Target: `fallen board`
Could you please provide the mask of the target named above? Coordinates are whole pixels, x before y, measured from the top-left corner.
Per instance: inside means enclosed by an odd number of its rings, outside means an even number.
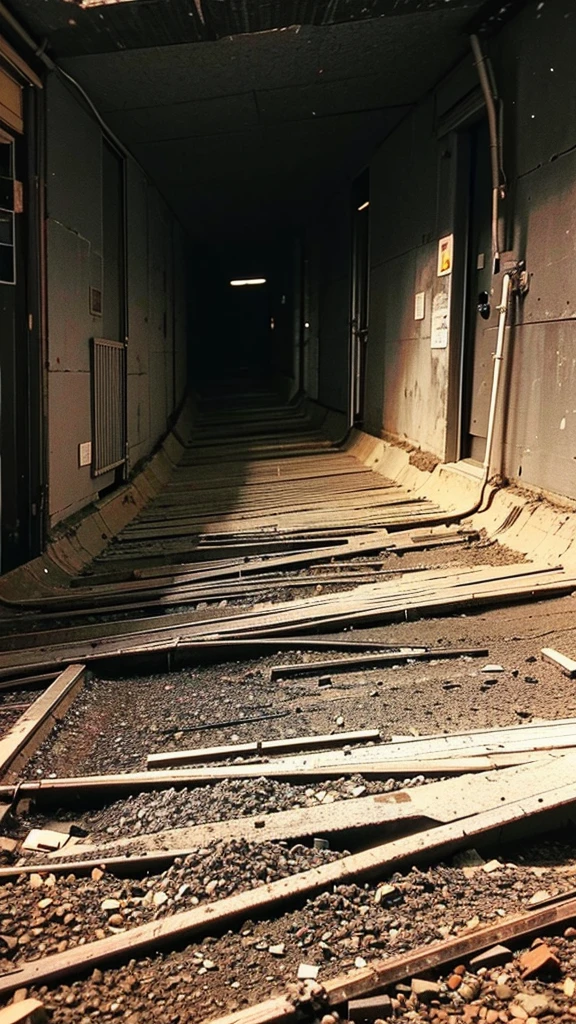
[[[0,653],[0,668],[31,670],[59,658],[93,661],[130,652],[153,653],[156,648],[165,649],[167,644],[177,649],[190,640],[275,635],[377,621],[389,621],[435,610],[445,613],[467,607],[569,593],[575,589],[576,581],[562,569],[522,565],[460,571],[448,569],[424,571],[410,576],[407,581],[359,586],[350,591],[279,604],[273,607],[190,623],[185,614],[173,616],[179,623],[168,627],[157,620],[141,620],[136,631],[131,623],[124,622],[63,630],[67,640],[54,643],[59,631],[19,636],[13,642],[31,646]]]
[[[84,681],[86,668],[82,665],[71,665],[62,673],[57,678],[39,698],[23,713],[0,741],[0,779],[14,778],[50,732],[57,720],[63,717]]]
[[[541,650],[542,657],[547,661],[559,667],[564,674],[570,678],[576,677],[576,661],[559,652],[549,648],[545,648]]]
[[[540,910],[514,915],[500,921],[441,942],[424,946],[382,961],[374,961],[369,965],[325,981],[323,985],[326,1007],[336,1007],[348,1000],[378,992],[393,984],[451,963],[467,961],[470,956],[500,943],[508,943],[540,933],[571,920],[576,914],[576,900],[569,899],[546,911]],[[205,1024],[287,1024],[297,1015],[295,1006],[288,996],[279,996],[255,1005],[205,1022]]]
[[[339,672],[356,671],[360,668],[401,664],[413,661],[421,661],[440,660],[464,657],[488,657],[488,650],[484,648],[467,648],[461,649],[437,648],[424,651],[413,651],[392,653],[366,654],[344,659],[334,659],[316,662],[310,662],[277,666],[273,667],[270,672],[270,680],[286,679],[303,675],[313,675],[325,672]]]
[[[541,791],[551,773],[556,777],[557,759],[552,755],[544,755],[539,761],[525,765],[432,783],[411,789],[338,801],[312,807],[300,808],[166,830],[134,837],[117,838],[98,844],[84,842],[74,846],[74,854],[98,857],[124,848],[131,855],[146,852],[169,851],[173,857],[183,856],[212,842],[242,840],[253,842],[279,842],[347,834],[358,844],[361,830],[382,830],[393,825],[396,831],[403,824],[413,830],[431,823],[443,824],[469,816],[471,806],[478,814],[521,796],[528,796]],[[61,859],[64,851],[56,850],[47,857]]]
[[[253,756],[265,753],[279,753],[345,746],[352,744],[379,742],[381,738],[379,730],[357,730],[359,731],[337,733],[314,736],[308,736],[231,745],[175,751],[168,751],[147,756],[147,765],[149,769],[168,767],[239,757]]]
[[[453,850],[468,846],[495,832],[501,840],[503,829],[514,825],[518,833],[533,834],[549,825],[549,814],[571,813],[576,802],[575,758],[565,756],[563,770],[557,765],[550,773],[549,788],[537,796],[505,803],[497,809],[474,815],[460,822],[443,825],[377,847],[215,902],[148,923],[109,937],[26,963],[12,974],[0,978],[0,996],[4,996],[18,988],[40,985],[87,971],[112,960],[135,957],[167,945],[173,946],[179,942],[188,942],[209,930],[212,934],[219,926],[229,928],[233,921],[250,919],[287,900],[300,901],[319,891],[348,881],[391,872],[402,864],[445,855]],[[554,776],[572,778],[568,784],[554,785]],[[558,906],[538,912],[544,914],[558,912]]]
[[[12,801],[16,795],[22,798],[33,798],[37,808],[72,803],[80,799],[87,804],[92,799],[114,799],[132,793],[184,786],[205,785],[225,779],[262,778],[292,779],[299,782],[317,779],[327,780],[361,774],[368,778],[403,778],[422,774],[428,777],[458,775],[473,773],[531,763],[541,758],[541,751],[448,758],[440,760],[377,760],[358,765],[354,760],[354,750],[344,762],[325,766],[286,767],[281,759],[276,762],[230,766],[196,767],[177,769],[24,781],[17,785],[0,785],[0,800]],[[300,761],[296,758],[287,761]]]

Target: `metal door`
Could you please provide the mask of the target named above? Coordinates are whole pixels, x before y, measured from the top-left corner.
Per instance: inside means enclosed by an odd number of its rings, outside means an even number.
[[[355,183],[353,190],[352,233],[352,254],[350,344],[350,425],[361,426],[364,416],[364,401],[369,308],[369,187],[368,172],[365,172]]]
[[[482,462],[485,454],[489,407],[493,373],[493,354],[495,347],[498,316],[496,295],[492,293],[491,191],[490,151],[487,121],[484,117],[471,131],[470,148],[471,160],[469,226],[465,347],[463,364],[462,457]]]
[[[36,194],[29,184],[34,179],[36,135],[31,140],[24,132],[24,106],[21,87],[1,71],[0,91],[4,100],[0,105],[3,120],[0,124],[0,572],[7,572],[38,554],[41,549],[43,533],[41,380],[36,219]]]

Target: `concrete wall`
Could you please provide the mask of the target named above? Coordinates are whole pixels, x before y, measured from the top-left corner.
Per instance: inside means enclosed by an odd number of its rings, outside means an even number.
[[[102,133],[97,123],[60,81],[50,76],[47,85],[47,203],[49,510],[52,525],[86,505],[114,480],[112,473],[93,479],[89,467],[78,467],[78,444],[91,440],[90,338],[102,336],[102,317],[90,315],[89,288],[103,288],[102,246]],[[147,455],[167,428],[167,421],[182,396],[186,382],[186,347],[185,242],[181,231],[155,189],[150,186],[135,163],[127,161],[128,433],[130,467]]]
[[[576,39],[576,21],[571,0],[542,5],[533,0],[486,45],[504,103],[505,168],[509,184],[502,224],[507,248],[526,261],[530,276],[530,293],[515,306],[508,336],[509,372],[505,378],[497,429],[494,466],[510,479],[576,498],[576,206],[576,80],[572,68]],[[442,134],[441,120],[467,104],[479,82],[470,54],[456,69],[413,109],[383,143],[370,164],[371,276],[365,423],[371,433],[407,441],[445,460],[454,457],[460,384],[454,374],[463,344],[457,313],[465,302],[463,281],[464,229],[458,218],[458,133]],[[348,304],[345,275],[348,222],[343,207],[310,229],[316,287],[321,296],[319,316],[321,401],[340,407],[344,393]],[[448,348],[431,348],[431,314],[435,298],[451,287],[452,320]],[[455,270],[451,279],[436,276],[438,239],[455,232]],[[414,320],[415,293],[425,292],[425,318]],[[492,306],[499,302],[500,281],[496,278]]]
[[[437,241],[449,228],[437,181],[441,152],[434,133],[435,107],[430,97],[405,119],[377,153],[370,167],[370,222],[371,244],[370,304],[365,401],[365,424],[368,431],[378,436],[384,433],[406,440],[440,456],[444,453],[446,420],[445,413],[448,373],[448,349],[431,349],[431,316],[435,294],[445,292],[445,279],[436,277]],[[414,319],[414,297],[417,292],[425,292],[424,320]]]

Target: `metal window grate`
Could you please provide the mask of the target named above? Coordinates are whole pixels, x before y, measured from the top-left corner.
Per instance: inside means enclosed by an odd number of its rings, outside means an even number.
[[[93,339],[92,358],[92,406],[93,428],[92,451],[92,476],[99,476],[123,464],[126,460],[126,346],[122,343],[104,339]]]

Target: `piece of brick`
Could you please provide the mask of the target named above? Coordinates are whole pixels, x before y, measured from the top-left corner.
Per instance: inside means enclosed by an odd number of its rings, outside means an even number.
[[[542,971],[557,972],[560,968],[560,963],[557,957],[545,943],[543,943],[531,949],[521,956],[519,961],[522,972],[522,979],[528,978]]]
[[[355,1024],[372,1024],[379,1019],[385,1019],[392,1016],[393,1009],[389,995],[383,994],[375,996],[353,1000],[348,1003],[348,1019]]]

